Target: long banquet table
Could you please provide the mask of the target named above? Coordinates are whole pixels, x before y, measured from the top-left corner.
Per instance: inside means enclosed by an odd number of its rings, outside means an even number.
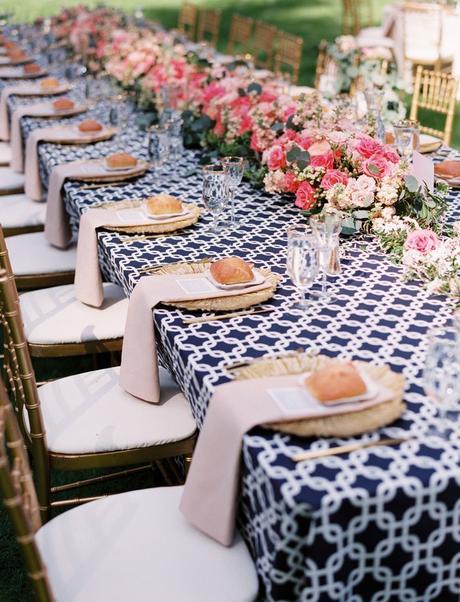
[[[206,215],[186,236],[142,239],[105,231],[99,233],[99,258],[106,279],[120,284],[129,295],[148,264],[198,259],[231,253],[240,255],[260,266],[269,266],[283,278],[269,306],[274,308],[270,313],[186,326],[182,320],[193,313],[162,306],[152,315],[162,362],[170,368],[191,405],[199,429],[205,418],[207,405],[215,387],[230,380],[226,366],[240,360],[276,355],[303,348],[328,355],[385,363],[407,377],[406,412],[397,423],[360,438],[371,441],[386,437],[414,437],[400,446],[382,446],[308,462],[293,463],[292,454],[310,448],[318,449],[344,443],[337,439],[304,439],[256,427],[243,440],[239,525],[250,546],[261,581],[261,599],[273,601],[322,601],[359,602],[460,600],[460,425],[453,422],[451,440],[426,439],[427,428],[436,421],[436,408],[424,395],[422,374],[429,327],[446,325],[452,316],[454,301],[427,292],[419,283],[402,281],[402,269],[392,264],[372,237],[360,236],[342,242],[342,274],[330,280],[334,299],[326,305],[315,300],[306,315],[290,308],[296,292],[285,272],[286,227],[305,220],[287,197],[269,194],[243,183],[237,197],[237,215],[242,224],[217,236],[210,233]],[[142,177],[123,186],[87,189],[77,182],[65,183],[65,204],[75,235],[82,212],[102,202],[144,197],[163,190],[201,204],[198,151],[186,151],[180,162],[171,169],[151,170]],[[42,143],[39,150],[42,180],[45,186],[53,165],[77,158],[97,157],[118,146],[139,156],[146,156],[145,135],[133,123],[114,141],[79,147]],[[460,220],[460,193],[452,190],[448,198],[450,220]],[[24,140],[33,128],[46,125],[46,121],[25,116],[21,122]],[[460,153],[442,148],[437,157],[451,155],[460,158]],[[104,118],[106,106],[95,107],[93,114]],[[11,109],[19,99],[10,97]]]

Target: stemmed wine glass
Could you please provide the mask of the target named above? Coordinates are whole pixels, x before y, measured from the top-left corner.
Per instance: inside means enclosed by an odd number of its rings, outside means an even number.
[[[227,176],[229,194],[230,210],[230,215],[229,226],[235,226],[240,223],[235,214],[235,197],[237,188],[241,183],[243,178],[245,166],[245,159],[241,157],[231,156],[221,158],[221,163]]]
[[[393,128],[395,137],[395,145],[399,154],[403,158],[409,163],[412,161],[413,153],[414,149],[418,148],[419,142],[419,129],[417,123],[409,120],[402,120],[393,124]]]
[[[342,215],[336,211],[324,211],[321,213],[310,217],[310,225],[312,229],[313,237],[318,254],[319,263],[322,271],[322,284],[320,298],[326,302],[331,300],[331,296],[328,290],[327,276],[339,273],[340,269],[340,265],[338,261],[339,237],[342,225]]]
[[[294,309],[299,309],[305,312],[309,308],[310,304],[307,293],[317,276],[318,270],[318,266],[317,253],[307,225],[297,225],[288,228],[287,254],[287,272],[298,290],[300,301],[294,304]]]
[[[438,410],[437,414],[441,425],[440,429],[431,428],[428,434],[434,434],[444,439],[448,439],[448,411],[460,412],[460,342],[456,329],[450,329],[433,329],[428,334],[428,347],[424,371],[424,378],[425,390],[430,400],[436,403]]]
[[[203,180],[202,197],[207,210],[213,215],[213,221],[211,227],[211,232],[217,235],[220,231],[219,224],[219,219],[227,204],[229,196],[227,175],[222,165],[217,164],[214,164],[203,167]]]

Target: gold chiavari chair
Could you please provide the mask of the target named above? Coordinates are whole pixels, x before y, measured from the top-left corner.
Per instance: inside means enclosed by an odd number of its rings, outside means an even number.
[[[419,109],[423,109],[446,116],[444,129],[440,130],[430,127],[422,125],[420,127],[421,132],[442,139],[445,145],[449,145],[452,134],[455,112],[458,81],[450,75],[430,70],[426,70],[419,66],[416,72],[415,82],[410,114],[410,119],[416,121],[420,122]]]
[[[198,25],[197,40],[201,42],[205,42],[216,49],[218,42],[221,15],[221,11],[217,9],[204,9],[199,12]]]
[[[22,434],[30,451],[35,474],[41,516],[46,522],[51,508],[81,503],[91,498],[78,497],[68,500],[53,500],[54,495],[80,487],[151,467],[156,462],[182,455],[187,460],[192,456],[196,429],[189,404],[165,369],[159,367],[159,373],[162,398],[160,404],[148,404],[126,393],[119,385],[119,368],[109,368],[75,375],[55,380],[38,388],[25,335],[20,304],[13,278],[2,268],[0,274],[0,305],[4,345],[4,371]],[[67,471],[128,467],[126,470],[52,487],[50,477],[52,469]]]
[[[227,53],[231,55],[244,54],[249,53],[251,49],[251,42],[254,23],[254,19],[235,14],[234,14],[232,18],[228,41],[227,48]]]
[[[276,27],[262,21],[256,21],[253,42],[253,53],[255,66],[262,69],[273,69],[273,55],[278,31]]]
[[[186,2],[182,6],[179,14],[178,23],[178,31],[188,38],[193,41],[196,39],[196,33],[198,14],[198,7],[191,3]]]
[[[279,75],[289,78],[290,82],[294,84],[298,83],[300,67],[303,45],[303,41],[301,37],[296,36],[280,31],[277,40],[277,44],[274,61],[274,71]]]
[[[374,22],[374,13],[372,0],[342,0],[342,33],[345,35],[356,35],[364,28],[370,27]]]
[[[314,87],[319,90],[321,77],[326,73],[328,69],[328,65],[330,62],[330,58],[327,52],[328,44],[327,40],[322,39],[318,46],[318,52],[315,71]]]
[[[410,64],[412,68],[420,66],[452,74],[453,57],[448,55],[443,48],[443,6],[433,3],[426,3],[406,2],[403,6],[403,29],[404,59],[406,64]]]
[[[108,298],[102,308],[93,308],[80,303],[73,293],[73,283],[23,293],[20,300],[23,313],[23,323],[30,352],[33,357],[45,357],[49,358],[104,354],[121,352],[128,302],[121,288],[111,284],[103,285]],[[0,268],[5,270],[8,278],[16,282],[12,270],[8,251],[2,231],[0,226]]]
[[[127,492],[84,504],[42,524],[37,496],[22,435],[2,380],[0,380],[0,494],[9,516],[38,602],[63,602],[77,599],[90,601],[103,600],[199,600],[203,602],[254,602],[257,596],[258,583],[256,570],[242,538],[237,533],[233,545],[226,548],[187,524],[179,510],[183,487],[160,487]]]

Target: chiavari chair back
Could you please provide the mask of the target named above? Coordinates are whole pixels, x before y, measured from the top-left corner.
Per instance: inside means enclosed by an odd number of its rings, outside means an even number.
[[[406,62],[414,66],[429,67],[439,71],[451,72],[453,59],[448,54],[443,52],[443,7],[435,3],[428,3],[406,2],[403,6],[403,36],[404,58]]]
[[[255,66],[262,69],[273,69],[273,55],[278,31],[276,27],[262,21],[256,21],[253,42],[253,54]]]
[[[342,0],[342,33],[345,35],[357,35],[361,29],[371,26],[374,21],[373,3],[372,0]]]
[[[196,39],[196,34],[198,15],[198,7],[191,3],[186,2],[182,6],[179,14],[178,25],[178,29],[182,34],[188,38],[193,41]]]
[[[254,23],[254,19],[235,14],[234,14],[232,18],[227,47],[227,53],[233,55],[250,53],[251,47],[251,42]]]
[[[429,111],[440,114],[445,115],[445,122],[444,129],[440,130],[430,127],[422,125],[420,127],[421,132],[441,138],[446,145],[450,144],[452,134],[455,112],[458,81],[450,75],[435,71],[424,69],[420,66],[418,66],[416,73],[410,116],[411,120],[420,121],[419,109],[423,109]]]
[[[24,441],[13,408],[7,394],[4,383],[0,379],[0,491],[3,502],[12,523],[16,538],[20,546],[28,575],[32,582],[37,600],[41,602],[53,602],[54,598],[48,581],[46,568],[41,556],[35,540],[34,535],[41,525],[41,521],[38,501]]]
[[[302,38],[300,37],[283,32],[279,32],[274,61],[274,72],[290,80],[293,85],[298,83],[301,60],[302,56],[303,42]]]
[[[197,40],[206,43],[215,48],[217,47],[219,34],[221,15],[221,11],[217,9],[204,9],[199,12],[198,25]]]

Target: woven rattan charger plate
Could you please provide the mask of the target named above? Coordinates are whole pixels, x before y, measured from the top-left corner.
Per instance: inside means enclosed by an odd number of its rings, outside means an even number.
[[[99,133],[83,132],[79,135],[76,126],[66,126],[71,130],[75,130],[75,137],[64,138],[60,139],[58,138],[54,138],[48,141],[56,144],[69,145],[88,144],[95,143],[108,140],[116,134],[117,130],[116,128],[106,128]]]
[[[196,223],[201,215],[202,211],[196,204],[188,204],[184,203],[183,207],[189,211],[189,215],[185,216],[183,220],[166,223],[155,223],[151,221],[147,223],[133,226],[107,226],[103,228],[108,231],[131,234],[146,234],[150,233],[157,234],[172,232],[186,228]],[[107,202],[99,206],[99,208],[120,210],[125,209],[142,207],[144,200],[126,200],[122,201]]]
[[[334,437],[349,437],[376,430],[397,420],[402,414],[405,408],[403,397],[405,382],[403,376],[394,372],[387,366],[376,366],[369,363],[356,361],[355,364],[365,371],[369,376],[378,381],[394,393],[394,397],[388,401],[364,410],[346,414],[286,422],[264,424],[265,428],[299,436]],[[285,358],[271,359],[256,361],[234,373],[236,380],[241,380],[303,373],[313,371],[338,361],[322,355],[314,356],[307,354],[295,354]]]
[[[82,106],[80,107],[76,107],[72,109],[64,110],[56,113],[52,107],[50,107],[50,113],[45,115],[40,115],[36,117],[43,119],[61,119],[65,118],[79,115],[84,113],[88,111],[88,107]]]
[[[62,85],[56,88],[46,89],[42,89],[38,87],[34,90],[30,88],[26,88],[23,90],[18,89],[15,93],[16,96],[38,97],[47,96],[60,95],[68,92],[73,88],[69,85]]]
[[[96,176],[81,174],[77,176],[69,176],[68,180],[99,183],[108,183],[119,182],[138,177],[146,172],[150,165],[147,161],[139,160],[136,166],[129,170],[122,171],[109,171],[105,174],[101,174]],[[96,159],[92,161],[102,161],[102,159]]]
[[[23,73],[16,73],[5,71],[2,74],[1,68],[7,69],[11,69],[12,67],[0,65],[0,79],[11,79],[22,80],[37,79],[46,76],[48,73],[48,71],[41,71],[38,73],[27,74]]]
[[[279,281],[280,277],[272,272],[267,268],[263,268],[259,270],[269,284],[267,288],[253,292],[251,292],[224,297],[209,298],[191,301],[187,301],[170,303],[164,303],[179,308],[188,310],[221,311],[230,311],[248,308],[268,300],[272,297]],[[182,262],[167,265],[155,271],[155,274],[179,274],[181,275],[203,273],[210,267],[211,261],[203,261],[201,262]]]

